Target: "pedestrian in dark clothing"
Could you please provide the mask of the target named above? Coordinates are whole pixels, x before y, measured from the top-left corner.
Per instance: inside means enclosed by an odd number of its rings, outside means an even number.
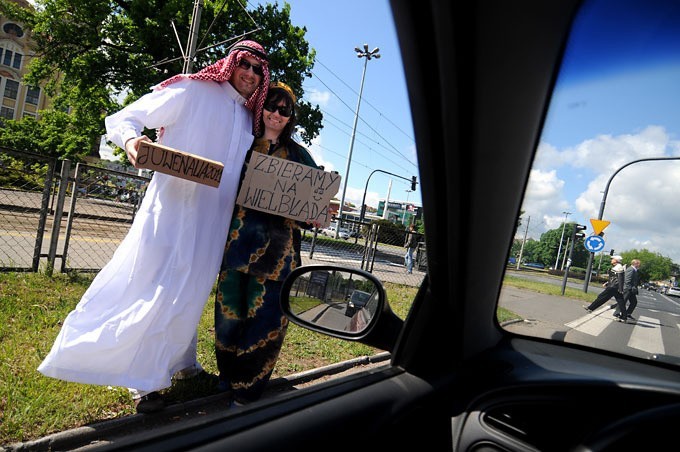
[[[624,307],[628,304],[627,308],[623,312],[618,304],[614,316],[618,317],[623,320],[635,320],[631,315],[637,304],[637,298],[636,296],[638,292],[639,279],[640,279],[638,270],[640,265],[640,260],[636,259],[633,259],[630,266],[625,271],[624,278],[623,297],[624,301],[623,305]]]
[[[605,288],[590,305],[584,307],[587,311],[592,312],[606,302],[612,297],[615,297],[621,312],[625,312],[625,307],[623,298],[624,276],[625,268],[621,265],[622,257],[620,256],[613,256],[611,260],[612,267],[609,273],[609,279],[605,284]]]
[[[411,224],[407,233],[405,242],[404,247],[406,248],[405,259],[405,265],[407,269],[407,273],[410,274],[412,273],[414,259],[413,254],[418,245],[418,241],[417,236],[414,225]]]

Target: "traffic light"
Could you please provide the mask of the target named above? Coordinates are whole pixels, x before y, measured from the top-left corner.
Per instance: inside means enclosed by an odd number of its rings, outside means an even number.
[[[417,178],[416,176],[412,176],[411,181],[411,191],[415,191],[416,189],[417,182]]]
[[[612,249],[610,251],[610,256],[613,256],[615,252],[615,251],[616,250]]]
[[[586,229],[586,226],[578,224],[574,224],[574,229],[572,235],[572,242],[574,242],[577,238],[581,238],[585,237],[585,233],[579,231],[582,231]]]

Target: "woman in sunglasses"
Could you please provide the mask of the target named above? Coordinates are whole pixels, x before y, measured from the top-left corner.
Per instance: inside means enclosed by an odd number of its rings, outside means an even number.
[[[301,265],[300,251],[301,227],[309,228],[311,225],[236,205],[234,210],[219,276],[215,305],[215,345],[220,391],[232,391],[234,404],[245,404],[260,398],[273,371],[286,333],[288,323],[279,306],[279,296],[282,283],[291,270]],[[308,151],[292,139],[295,123],[295,96],[291,88],[283,83],[275,82],[270,84],[259,126],[263,133],[256,138],[246,158],[247,163],[253,152],[259,152],[318,168]]]

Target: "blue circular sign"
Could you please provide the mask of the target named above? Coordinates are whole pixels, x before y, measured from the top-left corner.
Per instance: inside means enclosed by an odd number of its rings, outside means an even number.
[[[605,246],[605,241],[601,236],[597,235],[591,235],[584,240],[584,245],[587,250],[591,252],[597,252],[602,250]]]

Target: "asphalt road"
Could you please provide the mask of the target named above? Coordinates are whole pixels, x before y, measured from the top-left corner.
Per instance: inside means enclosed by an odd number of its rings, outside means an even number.
[[[680,298],[671,297],[651,291],[640,290],[637,307],[633,314],[637,321],[625,323],[617,322],[613,316],[614,310],[609,308],[614,301],[608,302],[591,314],[583,309],[589,303],[560,296],[545,295],[530,291],[507,286],[502,289],[499,305],[521,316],[524,320],[503,326],[506,330],[521,335],[556,340],[605,350],[650,360],[654,356],[667,360],[680,360],[680,335],[677,331],[680,327]]]

